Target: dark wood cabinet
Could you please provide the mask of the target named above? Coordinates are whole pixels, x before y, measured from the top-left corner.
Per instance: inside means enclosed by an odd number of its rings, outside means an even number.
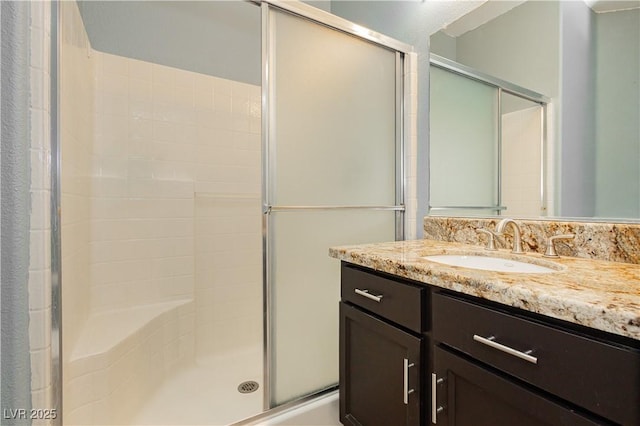
[[[445,425],[449,426],[608,425],[640,426],[640,342],[508,306],[348,264],[343,262],[340,315],[340,418],[344,425],[376,426],[381,425]]]
[[[428,366],[425,349],[427,338],[424,333],[427,326],[427,288],[404,280],[394,279],[383,274],[374,274],[343,263],[340,311],[340,366],[339,375],[340,397],[340,421],[346,425],[369,426],[389,425],[398,426],[418,426],[424,424],[425,408],[423,402],[424,379]]]
[[[344,425],[397,425],[420,426],[421,407],[422,345],[423,339],[348,304],[340,303],[340,344],[341,352],[340,375],[340,418]]]
[[[499,426],[503,425],[532,426],[557,425],[578,426],[612,424],[608,422],[600,421],[577,412],[571,408],[518,384],[509,378],[483,367],[476,363],[441,347],[434,347],[434,372],[432,378],[435,390],[433,394],[436,409],[435,418],[431,421],[437,425],[458,426]]]
[[[560,327],[515,314],[516,310],[490,306],[455,295],[436,292],[433,296],[432,312],[434,325],[433,329],[434,341],[455,351],[459,352],[480,363],[553,396],[583,410],[619,424],[640,425],[640,352],[611,341],[607,342]]]

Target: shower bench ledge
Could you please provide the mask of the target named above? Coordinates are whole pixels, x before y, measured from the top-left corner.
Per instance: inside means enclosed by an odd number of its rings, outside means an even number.
[[[138,339],[137,334],[145,329],[147,325],[164,314],[193,302],[190,298],[141,306],[128,309],[105,311],[91,315],[86,322],[68,361],[72,362],[82,358],[86,358],[108,353],[116,356],[121,352],[125,352],[131,347],[127,343],[135,343]],[[115,349],[116,353],[111,354]]]
[[[180,366],[193,360],[195,348],[195,309],[193,299],[182,299],[127,309],[100,312],[90,316],[84,326],[80,336],[65,365],[65,420],[72,424],[85,424],[99,422],[107,424],[127,424],[130,416],[135,414],[145,399],[164,378],[169,377]],[[118,416],[107,408],[119,405]],[[145,387],[134,385],[141,382],[149,384]]]

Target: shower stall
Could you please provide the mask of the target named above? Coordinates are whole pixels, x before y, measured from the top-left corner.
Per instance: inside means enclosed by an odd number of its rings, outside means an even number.
[[[59,199],[53,203],[54,214],[60,213],[61,285],[63,422],[67,424],[229,424],[337,387],[339,267],[326,253],[329,246],[400,239],[413,236],[415,200],[411,170],[415,170],[415,133],[410,120],[415,81],[412,48],[318,9],[298,2],[70,2],[57,2],[57,43],[58,149],[53,160],[59,164]]]

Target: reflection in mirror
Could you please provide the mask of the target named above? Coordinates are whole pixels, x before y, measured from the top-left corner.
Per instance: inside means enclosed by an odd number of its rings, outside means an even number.
[[[501,98],[502,111],[501,118],[501,160],[502,204],[509,208],[503,212],[504,215],[526,217],[546,215],[548,197],[544,190],[543,170],[544,124],[544,108],[541,104],[515,96],[502,91]]]
[[[499,213],[499,190],[498,119],[498,92],[497,88],[463,76],[444,68],[432,67],[430,71],[430,159],[430,213],[453,215]]]
[[[531,216],[546,215],[548,200],[554,198],[546,193],[544,158],[546,135],[546,115],[548,98],[524,88],[508,83],[432,54],[430,76],[430,158],[438,161],[431,161],[430,197],[429,214],[466,215],[506,214],[514,216]]]
[[[547,212],[549,216],[640,219],[640,5],[638,1],[616,2],[546,1],[530,0],[509,2],[489,1],[431,36],[431,52],[495,77],[543,94],[552,100],[549,104],[545,161],[546,173],[540,170],[540,157],[532,154],[524,148],[524,142],[516,137],[520,145],[510,153],[506,142],[501,156],[503,169],[501,203],[508,208],[502,214],[509,215],[538,216]],[[522,191],[520,200],[508,199],[515,193],[504,173],[519,171],[531,175],[535,168],[546,180],[546,199],[541,199],[539,183],[535,194],[540,206],[533,206],[533,189]],[[431,178],[437,180],[438,165],[442,160],[436,152],[430,152]],[[461,174],[465,174],[463,164],[449,164]],[[469,197],[465,205],[474,200],[475,193],[464,193]],[[510,127],[503,117],[504,132]],[[433,129],[434,114],[430,118]],[[431,91],[439,90],[432,85]]]

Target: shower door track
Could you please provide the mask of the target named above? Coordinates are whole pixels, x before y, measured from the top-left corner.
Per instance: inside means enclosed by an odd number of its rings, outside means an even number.
[[[430,65],[440,68],[483,83],[496,88],[500,88],[505,92],[509,93],[518,97],[526,99],[536,103],[543,104],[549,103],[552,100],[546,96],[515,84],[484,73],[475,69],[470,67],[435,54],[431,53],[429,60]]]

